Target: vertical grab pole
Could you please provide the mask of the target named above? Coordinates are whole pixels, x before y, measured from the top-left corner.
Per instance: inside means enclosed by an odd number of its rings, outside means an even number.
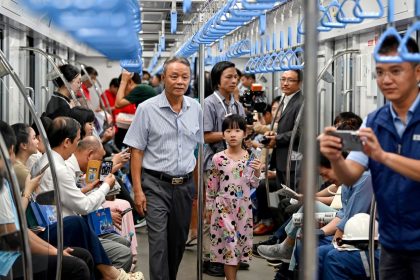
[[[317,241],[315,235],[315,220],[314,213],[315,203],[314,199],[315,195],[315,191],[317,163],[317,147],[316,143],[317,111],[315,104],[317,104],[317,94],[310,94],[311,89],[317,88],[317,80],[315,75],[304,75],[304,84],[303,91],[307,90],[304,103],[304,131],[306,132],[304,136],[304,154],[305,158],[303,168],[303,175],[304,207],[304,218],[303,229],[304,233],[303,240],[303,264],[300,268],[300,279],[316,279],[317,271],[317,255],[316,251]],[[304,13],[305,23],[304,29],[306,34],[305,37],[305,50],[304,54],[305,68],[305,73],[317,73],[318,32],[317,27],[318,4],[317,1],[305,0],[303,5],[305,9]]]
[[[197,262],[197,279],[202,280],[203,275],[202,266],[202,259],[203,247],[202,249],[203,241],[203,196],[204,187],[203,180],[203,167],[204,161],[203,148],[204,144],[199,144],[198,165],[199,169],[198,190],[198,227]],[[199,48],[199,57],[198,55],[199,63],[199,97],[200,103],[204,113],[204,102],[205,80],[205,62],[204,64],[205,56],[205,45],[200,43]],[[203,126],[203,118],[199,121],[202,122],[202,128]]]
[[[22,261],[23,259],[23,275],[25,280],[33,280],[32,263],[32,259],[30,249],[26,216],[21,203],[21,199],[19,186],[16,175],[12,166],[6,145],[3,138],[0,133],[0,154],[3,158],[4,164],[10,179],[10,192],[15,202],[15,206],[17,211],[17,217],[19,224],[20,229],[15,229],[20,231],[20,236],[23,254]]]

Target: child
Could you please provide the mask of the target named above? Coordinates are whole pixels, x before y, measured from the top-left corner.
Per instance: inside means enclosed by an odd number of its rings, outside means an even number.
[[[224,269],[227,280],[235,280],[237,269],[239,262],[248,262],[251,256],[252,250],[252,234],[253,230],[250,194],[250,187],[257,187],[259,182],[261,163],[258,158],[251,160],[249,154],[243,147],[243,142],[246,132],[246,122],[244,118],[235,114],[225,118],[222,125],[223,138],[227,143],[229,147],[225,150],[215,154],[212,160],[212,167],[211,174],[208,180],[207,195],[207,220],[211,220],[210,226],[211,250],[211,262],[217,262],[224,263]]]

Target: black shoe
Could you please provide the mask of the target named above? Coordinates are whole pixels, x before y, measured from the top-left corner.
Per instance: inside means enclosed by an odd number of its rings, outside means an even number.
[[[249,264],[244,262],[240,262],[239,265],[239,270],[248,270],[250,265]]]
[[[209,262],[209,263],[206,268],[207,269],[203,269],[203,272],[211,276],[216,277],[223,277],[225,276],[224,269],[224,265],[221,263],[217,263]],[[202,266],[206,266],[205,264]]]
[[[269,240],[262,241],[256,244],[253,244],[253,248],[252,250],[253,256],[260,257],[260,256],[257,250],[257,247],[261,245],[273,245],[278,243],[278,238],[274,236],[273,236],[268,239]]]

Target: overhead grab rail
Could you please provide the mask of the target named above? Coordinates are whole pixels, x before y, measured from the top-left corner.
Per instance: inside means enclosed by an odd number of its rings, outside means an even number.
[[[26,216],[21,203],[21,199],[20,190],[17,178],[13,168],[7,148],[2,135],[0,133],[0,161],[3,161],[10,180],[10,186],[11,195],[13,199],[16,209],[19,226],[16,230],[21,232],[19,234],[21,248],[20,248],[23,252],[22,262],[23,272],[24,279],[33,279],[32,266],[32,259],[30,249]],[[1,251],[5,248],[0,248]],[[4,184],[1,181],[0,184]],[[6,186],[2,186],[3,189]],[[6,234],[2,232],[2,235]],[[6,193],[7,196],[7,190]]]
[[[57,264],[56,279],[59,280],[61,275],[61,271],[63,251],[63,226],[62,207],[61,202],[60,191],[58,187],[58,178],[55,163],[52,154],[52,152],[46,132],[39,117],[37,113],[33,102],[30,98],[26,91],[26,89],[22,82],[18,76],[15,72],[2,51],[0,51],[0,61],[1,65],[14,81],[19,90],[20,93],[24,99],[25,103],[29,108],[31,114],[37,127],[45,147],[45,151],[50,165],[50,169],[52,177],[54,188],[54,197],[56,205],[57,227]],[[61,72],[57,69],[54,63],[53,66],[59,73],[62,76]],[[51,57],[47,56],[49,60],[51,60]],[[44,56],[47,53],[42,52]],[[63,76],[63,81],[66,81]],[[32,50],[41,51],[36,49]]]

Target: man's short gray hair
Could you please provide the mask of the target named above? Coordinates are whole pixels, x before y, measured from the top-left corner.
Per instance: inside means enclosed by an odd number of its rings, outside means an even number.
[[[175,56],[167,59],[164,63],[163,68],[163,72],[161,73],[165,74],[168,66],[170,64],[177,62],[186,65],[190,70],[190,63],[187,58]]]

